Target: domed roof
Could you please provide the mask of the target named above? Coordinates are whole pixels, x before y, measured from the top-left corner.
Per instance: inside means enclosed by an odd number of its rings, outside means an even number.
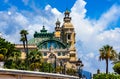
[[[63,27],[66,28],[74,28],[72,23],[68,22],[69,23],[64,22],[66,23],[63,23]]]

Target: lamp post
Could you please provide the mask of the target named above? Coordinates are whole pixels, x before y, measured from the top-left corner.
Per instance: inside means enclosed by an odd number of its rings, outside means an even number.
[[[82,67],[84,66],[81,60],[80,61],[80,57],[76,63],[77,68],[78,72],[79,79],[80,78],[82,78]]]
[[[55,74],[56,72],[56,56],[54,56],[55,58]]]

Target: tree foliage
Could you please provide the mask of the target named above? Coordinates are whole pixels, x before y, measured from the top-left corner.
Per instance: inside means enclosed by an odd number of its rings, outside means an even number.
[[[15,44],[11,44],[13,43],[7,41],[4,39],[0,37],[0,54],[4,55],[4,61],[6,61],[10,59],[14,59],[16,57],[20,57],[20,52],[15,48]]]
[[[114,65],[113,69],[116,73],[120,74],[120,62],[119,62],[115,64]]]
[[[5,62],[5,65],[4,66],[5,68],[16,68],[17,64],[16,64],[16,61],[18,60],[21,54],[20,54],[20,51],[19,51],[15,48],[15,44],[13,44],[10,42],[7,41],[6,40],[0,37],[0,54],[2,57],[0,57],[0,58],[2,58],[2,61],[4,61]],[[3,55],[3,56],[2,55]],[[2,57],[3,57],[3,58]]]
[[[30,67],[30,70],[36,70],[36,69],[40,70],[40,67],[42,63],[42,59],[43,60],[41,52],[40,52],[36,49],[37,50],[33,50],[28,53],[28,59]]]
[[[67,74],[70,75],[76,75],[76,70],[71,68],[68,68],[66,71]]]
[[[113,74],[109,74],[101,73],[102,74],[97,74],[93,76],[93,79],[120,79],[120,75]]]

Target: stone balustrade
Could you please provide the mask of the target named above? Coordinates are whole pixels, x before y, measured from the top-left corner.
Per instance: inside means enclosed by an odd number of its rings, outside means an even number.
[[[5,69],[0,69],[0,79],[79,79],[79,78],[75,76],[63,75],[63,74],[49,73],[42,72],[32,71],[19,70]]]

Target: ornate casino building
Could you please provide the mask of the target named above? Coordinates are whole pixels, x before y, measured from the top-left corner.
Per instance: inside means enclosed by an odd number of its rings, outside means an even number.
[[[30,50],[37,49],[43,54],[43,58],[45,62],[48,62],[53,63],[56,58],[57,64],[58,65],[59,65],[61,61],[62,62],[66,65],[67,68],[76,68],[75,63],[77,60],[76,54],[75,41],[75,32],[73,24],[71,22],[70,12],[67,9],[64,13],[63,24],[61,25],[59,20],[56,21],[55,26],[55,31],[51,33],[49,32],[48,31],[45,27],[44,25],[43,27],[39,32],[35,32],[34,35],[34,37],[28,41],[28,49]],[[22,44],[18,44],[17,43],[16,48],[20,49],[22,53],[22,60],[23,59],[25,58],[25,54],[26,53],[22,52],[23,48],[23,45]]]

